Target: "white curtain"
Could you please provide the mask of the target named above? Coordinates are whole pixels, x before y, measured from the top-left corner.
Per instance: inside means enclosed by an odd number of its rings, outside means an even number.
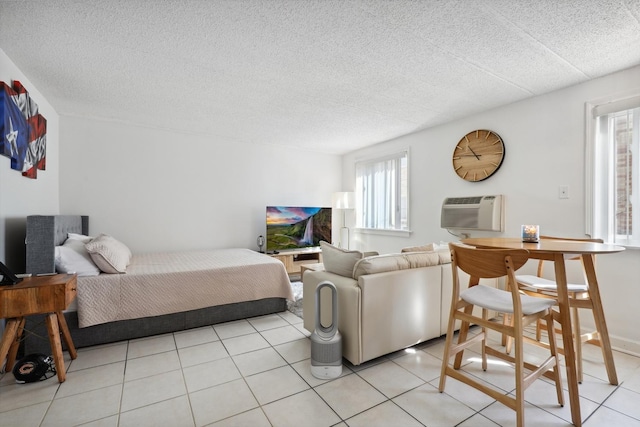
[[[356,188],[357,226],[361,228],[399,230],[403,228],[402,213],[402,186],[403,170],[406,166],[407,152],[403,152],[369,162],[356,163]]]

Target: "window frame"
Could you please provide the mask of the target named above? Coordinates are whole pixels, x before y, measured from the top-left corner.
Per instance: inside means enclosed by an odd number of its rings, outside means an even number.
[[[403,148],[361,158],[354,160],[354,182],[356,205],[356,221],[355,228],[359,233],[366,234],[376,234],[406,236],[411,233],[410,222],[410,148]],[[406,181],[406,194],[404,197],[406,200],[404,208],[406,212],[406,220],[403,228],[389,228],[363,227],[363,196],[360,191],[365,191],[360,189],[359,178],[359,170],[361,166],[371,166],[375,164],[395,159],[400,159],[406,157],[406,163],[404,180]],[[396,178],[399,189],[396,199],[396,208],[400,208],[400,223],[402,227],[403,220],[402,216],[403,202],[403,195],[401,189],[403,178],[402,168],[399,168]]]
[[[603,116],[609,117],[609,115],[619,111],[640,108],[640,92],[630,93],[615,94],[594,100],[585,103],[585,213],[585,233],[590,236],[603,238],[605,242],[631,248],[640,248],[640,220],[636,221],[640,216],[640,138],[636,138],[640,129],[636,126],[633,131],[636,135],[631,149],[634,156],[633,161],[632,188],[638,189],[632,197],[638,207],[633,215],[632,224],[636,224],[636,238],[625,239],[614,230],[615,224],[615,210],[612,201],[616,190],[615,183],[617,167],[612,164],[615,160],[614,146],[609,144],[599,144],[597,139],[611,132],[607,125],[603,129],[598,127],[598,122],[604,122]],[[640,123],[640,113],[634,116],[634,127]]]

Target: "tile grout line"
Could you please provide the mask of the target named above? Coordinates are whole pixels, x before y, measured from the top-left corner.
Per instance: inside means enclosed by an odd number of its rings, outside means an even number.
[[[428,381],[423,379],[405,367],[399,364],[399,358],[403,356],[397,352],[386,356],[382,359],[361,369],[352,369],[348,363],[343,362],[343,366],[350,371],[347,374],[331,380],[312,386],[310,382],[304,378],[300,372],[293,365],[303,362],[309,363],[310,358],[299,360],[292,362],[286,359],[276,347],[264,337],[262,333],[267,331],[271,331],[275,329],[292,326],[299,331],[301,330],[297,327],[300,323],[294,324],[280,314],[275,312],[286,324],[269,328],[259,331],[248,319],[247,322],[254,330],[251,334],[256,333],[266,341],[269,346],[264,348],[269,348],[280,356],[286,364],[275,368],[271,368],[254,374],[255,375],[286,366],[294,370],[299,378],[307,385],[307,389],[288,395],[263,405],[258,400],[254,391],[249,385],[247,381],[247,377],[240,371],[239,366],[233,356],[229,352],[223,340],[217,333],[213,325],[209,325],[213,330],[220,343],[242,378],[246,387],[249,389],[258,406],[249,410],[232,415],[224,419],[231,418],[238,415],[246,413],[259,407],[264,417],[273,425],[271,421],[264,410],[264,406],[296,395],[312,389],[316,395],[337,417],[340,421],[337,424],[351,419],[367,411],[377,407],[389,401],[412,418],[419,422],[413,415],[405,410],[392,400],[396,398],[412,391],[427,384],[434,387],[431,383],[436,379]],[[316,388],[331,382],[348,376],[354,373],[371,388],[384,396],[384,400],[356,414],[354,414],[345,419],[342,418],[330,404],[319,395]],[[378,365],[388,362],[388,361],[399,367],[408,373],[420,379],[423,383],[392,397],[387,397],[384,393],[363,377],[363,372]],[[136,357],[131,359],[128,357],[132,354],[131,339],[126,342],[124,366],[122,377],[122,381],[120,389],[120,397],[118,407],[118,413],[115,414],[118,426],[121,422],[122,408],[124,397],[124,390],[126,383],[125,379],[127,371],[130,369],[129,364],[129,360],[135,360],[141,358],[172,351],[176,351],[178,358],[179,368],[181,371],[181,377],[184,384],[192,420],[195,425],[195,416],[191,402],[191,398],[190,393],[187,387],[186,379],[180,356],[176,334],[175,331],[171,336],[174,348],[173,349]],[[634,391],[625,387],[623,382],[622,382],[607,394],[604,399],[600,402],[581,396],[581,398],[588,400],[596,404],[596,407],[583,422],[588,420],[602,408],[606,408],[631,419],[638,419],[626,413],[606,406],[606,402],[610,400],[615,393],[621,389]],[[46,417],[50,413],[57,396],[62,392],[61,383],[57,383],[56,389],[48,403],[47,407],[38,425],[44,425]],[[495,423],[495,421],[487,417],[480,412],[495,403],[495,401],[491,403],[479,410],[469,407],[463,402],[444,392],[449,396],[474,411],[473,415],[466,419],[461,421],[462,424],[474,416],[479,415]],[[307,340],[310,338],[306,334],[302,337],[277,344],[278,346],[293,342]],[[110,362],[104,364],[86,367],[72,372],[80,372],[85,370],[117,363],[115,362]],[[529,404],[548,413],[548,414],[565,421],[562,417],[548,411],[544,408],[529,402]],[[433,357],[438,357],[426,350],[427,346],[416,346],[416,350],[423,352]],[[172,397],[148,404],[141,407],[148,406],[176,398]],[[74,361],[70,359],[68,367],[65,367],[67,373],[73,368]],[[203,343],[188,345],[187,348],[203,344]],[[107,419],[114,415],[108,415],[99,419]],[[249,334],[242,334],[231,338],[237,338]],[[239,353],[241,354],[250,353],[255,350]],[[140,408],[135,408],[127,412],[135,410]],[[222,421],[222,419],[214,421],[217,422]],[[8,374],[5,373],[1,378]],[[61,399],[69,396],[65,396],[60,398]],[[599,379],[597,376],[593,378]],[[508,390],[504,392],[510,393]]]

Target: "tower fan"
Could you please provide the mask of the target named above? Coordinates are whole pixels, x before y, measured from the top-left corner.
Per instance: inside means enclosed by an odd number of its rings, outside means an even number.
[[[321,379],[330,379],[339,377],[342,372],[342,343],[341,336],[338,330],[338,321],[337,290],[334,284],[328,281],[323,281],[317,285],[315,296],[315,329],[311,336],[311,372],[314,377]],[[332,318],[331,324],[326,326],[321,323],[321,290],[326,287],[330,289],[332,294],[331,302]]]

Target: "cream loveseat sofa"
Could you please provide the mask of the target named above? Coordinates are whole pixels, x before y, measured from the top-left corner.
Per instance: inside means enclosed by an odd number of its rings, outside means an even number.
[[[356,251],[345,251],[323,243],[322,248],[325,271],[306,271],[303,278],[303,306],[304,328],[311,332],[315,329],[315,291],[318,284],[324,281],[330,281],[336,286],[338,293],[338,328],[342,336],[343,357],[355,365],[417,344],[444,335],[446,331],[451,301],[452,281],[450,254],[447,245],[438,249],[432,245],[419,248],[407,248],[425,250],[367,257]],[[327,326],[331,321],[331,307],[330,292],[324,288],[321,298],[321,322]],[[485,283],[495,285],[496,281]]]

